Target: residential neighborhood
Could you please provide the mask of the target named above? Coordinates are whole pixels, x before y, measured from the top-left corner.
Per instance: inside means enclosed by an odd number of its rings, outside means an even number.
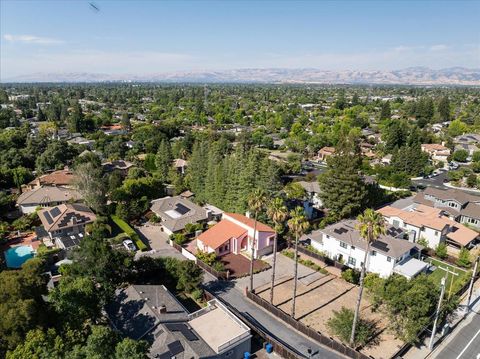
[[[480,359],[480,76],[478,50],[480,8],[478,1],[407,2],[397,1],[219,1],[169,2],[28,0],[0,2],[0,319],[0,358],[18,359]]]

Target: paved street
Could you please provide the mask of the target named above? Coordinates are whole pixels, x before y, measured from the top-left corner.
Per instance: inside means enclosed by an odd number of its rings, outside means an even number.
[[[476,312],[473,316],[472,320],[460,330],[448,344],[447,346],[433,356],[435,359],[476,359],[480,358],[480,313]]]
[[[288,344],[297,351],[308,358],[308,349],[312,349],[315,354],[311,358],[322,359],[339,359],[345,357],[319,345],[296,331],[285,323],[259,307],[247,299],[244,293],[231,282],[218,282],[212,277],[206,274],[206,285],[209,290],[220,297],[244,315],[254,321],[263,330],[280,341]]]
[[[447,172],[442,172],[441,174],[432,178],[426,179],[414,180],[411,182],[415,185],[421,185],[427,187],[434,187],[434,188],[446,190],[452,188],[445,185],[444,181],[447,177]],[[465,189],[461,189],[462,191],[475,195],[479,195],[478,191]]]

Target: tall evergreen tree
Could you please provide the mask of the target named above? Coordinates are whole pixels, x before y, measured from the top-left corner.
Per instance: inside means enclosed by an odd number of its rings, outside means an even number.
[[[449,121],[451,120],[450,107],[450,102],[448,96],[443,96],[440,100],[438,104],[438,110],[439,116],[441,121]]]
[[[367,195],[365,184],[360,172],[362,160],[358,142],[357,140],[351,137],[346,137],[340,141],[335,153],[328,161],[328,169],[319,178],[319,183],[321,190],[320,195],[325,207],[329,209],[329,215],[337,219],[349,217],[358,214],[363,208]]]
[[[169,170],[172,165],[172,161],[173,161],[171,153],[171,149],[169,141],[163,139],[159,147],[155,160],[155,164],[157,168],[157,173],[159,177],[162,181],[168,180]]]
[[[391,115],[390,101],[386,101],[382,103],[380,115],[380,121],[390,119]]]

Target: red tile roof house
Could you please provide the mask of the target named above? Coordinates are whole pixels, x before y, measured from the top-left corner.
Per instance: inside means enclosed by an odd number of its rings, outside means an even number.
[[[232,213],[224,213],[221,221],[210,229],[200,235],[197,239],[197,248],[204,252],[210,253],[214,252],[219,256],[231,253],[238,254],[245,253],[250,255],[254,229],[254,220],[243,215]],[[264,255],[271,253],[273,249],[273,245],[276,234],[272,228],[258,221],[256,228],[254,257],[259,258]]]

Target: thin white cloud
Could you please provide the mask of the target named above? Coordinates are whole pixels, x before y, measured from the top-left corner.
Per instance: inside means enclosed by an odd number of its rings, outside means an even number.
[[[438,45],[434,45],[430,46],[430,50],[433,51],[440,51],[447,50],[448,48],[448,46],[443,44],[436,44]]]
[[[65,42],[61,40],[46,37],[42,37],[31,35],[19,35],[5,34],[3,37],[6,41],[14,43],[40,44],[46,45],[55,44],[61,44]]]

